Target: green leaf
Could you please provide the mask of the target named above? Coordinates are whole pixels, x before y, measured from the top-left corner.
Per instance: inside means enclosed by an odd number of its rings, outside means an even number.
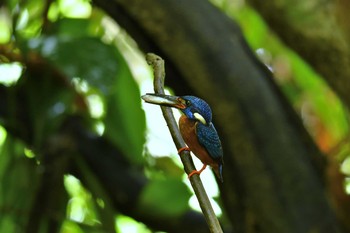
[[[168,156],[160,157],[154,157],[150,155],[146,155],[146,159],[148,163],[151,170],[150,169],[152,175],[156,174],[160,172],[162,175],[162,177],[167,176],[165,177],[170,177],[177,178],[181,177],[184,175],[184,171],[182,166],[180,166],[175,162],[174,158]]]
[[[86,19],[70,18],[62,18],[55,22],[54,26],[53,24],[54,30],[53,28],[54,33],[59,35],[61,36],[80,37],[84,37],[89,35],[89,30],[90,20]]]
[[[145,118],[145,114],[141,107],[141,101],[139,89],[131,75],[131,74],[126,64],[119,54],[119,68],[117,77],[115,84],[114,93],[107,98],[107,109],[106,116],[104,120],[105,124],[105,134],[113,141],[119,145],[125,154],[127,154],[132,161],[137,163],[141,163],[145,160],[142,155],[143,150],[143,146],[145,142],[145,131],[146,125]]]
[[[91,36],[96,37],[102,37],[104,33],[104,29],[101,25],[101,22],[104,17],[103,13],[99,12],[99,11],[95,10],[93,15],[89,19],[79,18],[60,18],[51,26],[49,34],[53,34],[57,36],[64,37],[76,38],[89,37]]]
[[[60,233],[101,233],[114,232],[114,230],[112,231],[106,231],[101,227],[103,226],[95,225],[90,225],[79,222],[75,222],[71,220],[65,220],[62,225],[61,228]]]
[[[28,46],[29,48],[37,51],[44,57],[48,59],[64,72],[67,77],[71,78],[78,77],[84,79],[92,86],[96,87],[104,94],[108,94],[112,93],[113,88],[118,70],[118,64],[115,47],[103,43],[97,38],[84,37],[80,38],[64,37],[44,37],[30,40]]]
[[[37,166],[34,159],[29,159],[24,156],[24,147],[22,143],[8,136],[1,150],[0,162],[3,163],[1,167],[0,182],[0,228],[0,232],[19,232],[23,230],[28,218],[27,214],[28,214],[32,204],[37,186],[39,177],[39,173],[37,171]]]
[[[178,216],[182,214],[189,209],[188,202],[191,194],[187,187],[181,180],[177,179],[168,179],[166,180],[154,180],[149,183],[145,188],[142,193],[139,201],[139,205],[140,211],[146,212],[148,214],[157,217],[163,216],[172,217]]]
[[[21,36],[21,38],[28,38],[36,36],[40,34],[44,20],[43,19],[43,12],[45,8],[45,4],[40,0],[32,0],[30,1],[17,1],[14,8],[13,12],[18,12],[18,18],[14,22],[18,24],[14,27],[17,34]],[[9,4],[12,5],[12,3]]]

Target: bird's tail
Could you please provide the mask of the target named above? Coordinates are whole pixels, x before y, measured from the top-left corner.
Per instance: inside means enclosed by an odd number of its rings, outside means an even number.
[[[215,174],[222,183],[223,181],[223,174],[222,176],[223,170],[223,163],[220,162],[218,165],[218,166],[213,167],[214,172]]]

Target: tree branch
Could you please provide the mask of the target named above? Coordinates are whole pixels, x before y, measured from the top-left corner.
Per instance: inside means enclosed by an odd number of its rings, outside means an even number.
[[[210,231],[218,233],[222,231],[220,224],[215,214],[205,190],[198,174],[197,174],[190,177],[190,181],[196,195],[202,211],[208,224]],[[164,64],[164,60],[160,57],[152,53],[148,53],[146,57],[148,64],[152,66],[154,71],[154,90],[156,94],[164,94],[164,83],[165,75]],[[177,148],[178,149],[182,148],[186,146],[180,133],[176,122],[170,107],[161,106],[161,110],[169,128],[170,133]],[[183,151],[180,153],[180,157],[185,169],[186,173],[188,174],[195,169],[191,156],[189,151]]]

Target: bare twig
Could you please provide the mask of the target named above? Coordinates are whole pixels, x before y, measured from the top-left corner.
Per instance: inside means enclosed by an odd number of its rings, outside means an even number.
[[[222,230],[218,220],[214,212],[208,197],[201,181],[199,175],[196,174],[190,177],[190,181],[203,213],[211,232],[217,233],[222,232]],[[164,60],[160,57],[149,52],[146,56],[147,63],[152,66],[154,71],[154,90],[156,94],[164,94],[164,81],[165,77]],[[161,110],[169,128],[171,135],[175,144],[178,149],[185,147],[186,145],[180,133],[176,122],[170,107],[161,106]],[[181,160],[184,166],[185,172],[188,174],[194,170],[196,170],[189,151],[183,150],[180,155]]]

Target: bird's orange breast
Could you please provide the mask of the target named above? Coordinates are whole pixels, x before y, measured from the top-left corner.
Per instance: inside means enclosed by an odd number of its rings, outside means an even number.
[[[196,132],[196,125],[198,122],[191,120],[184,115],[180,116],[179,125],[180,132],[185,142],[190,149],[195,155],[195,156],[201,160],[203,164],[206,164],[212,166],[217,166],[216,162],[210,157],[206,149],[199,143]]]

